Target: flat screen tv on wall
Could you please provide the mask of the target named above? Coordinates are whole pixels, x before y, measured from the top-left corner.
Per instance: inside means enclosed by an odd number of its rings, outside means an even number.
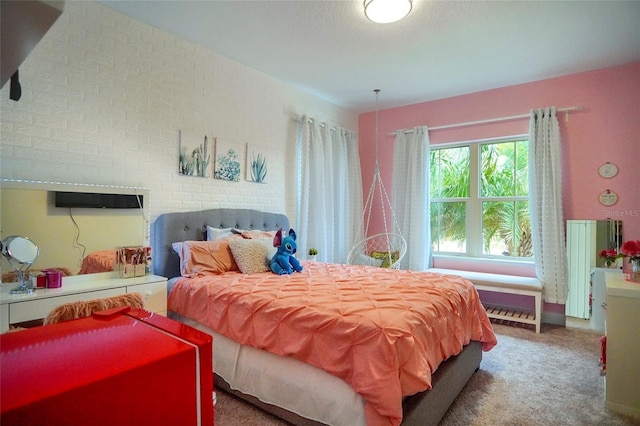
[[[55,191],[55,207],[82,208],[99,208],[122,209],[133,209],[142,208],[143,204],[143,195],[114,194],[98,193],[72,192],[67,192]]]

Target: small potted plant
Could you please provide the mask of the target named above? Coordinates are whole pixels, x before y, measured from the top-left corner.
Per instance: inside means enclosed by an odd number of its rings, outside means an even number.
[[[316,248],[309,248],[308,253],[308,260],[315,261],[317,257],[318,251]]]

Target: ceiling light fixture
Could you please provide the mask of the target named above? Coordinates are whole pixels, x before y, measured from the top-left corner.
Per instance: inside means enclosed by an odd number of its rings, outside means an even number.
[[[408,15],[412,8],[412,0],[364,0],[364,4],[365,16],[372,21],[378,23],[389,23],[397,21]]]

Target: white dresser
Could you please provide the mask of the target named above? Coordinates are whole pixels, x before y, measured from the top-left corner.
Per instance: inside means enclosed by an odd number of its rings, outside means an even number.
[[[633,416],[640,419],[640,283],[625,281],[622,272],[618,270],[613,270],[605,273],[607,306],[606,319],[606,332],[607,336],[605,389],[606,403],[607,408],[624,414]]]
[[[37,289],[34,293],[27,295],[10,295],[10,290],[15,287],[17,283],[7,283],[2,285],[0,296],[0,333],[9,330],[9,325],[44,318],[54,308],[62,304],[76,301],[97,299],[129,293],[139,293],[143,296],[145,309],[166,316],[167,310],[167,278],[153,275],[130,278],[121,278],[114,272],[63,277],[62,287],[49,289]]]

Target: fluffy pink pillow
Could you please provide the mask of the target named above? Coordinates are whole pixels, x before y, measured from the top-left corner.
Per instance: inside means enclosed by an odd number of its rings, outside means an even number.
[[[273,240],[277,231],[272,231],[252,230],[245,230],[247,231],[242,231],[241,234],[242,238],[249,239],[270,238]]]
[[[186,241],[179,243],[174,243],[173,247],[180,258],[180,265],[181,275],[185,277],[193,277],[206,275],[219,274],[229,271],[239,270],[229,247],[229,239],[223,239],[212,241]]]

